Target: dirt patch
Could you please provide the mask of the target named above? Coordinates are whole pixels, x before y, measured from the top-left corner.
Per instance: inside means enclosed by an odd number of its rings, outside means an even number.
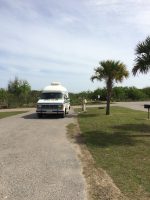
[[[70,140],[74,143],[75,148],[76,148],[83,167],[83,173],[87,183],[87,193],[88,200],[128,200],[128,198],[124,196],[114,183],[110,176],[102,169],[95,166],[95,163],[92,156],[84,143],[84,139],[81,132],[78,124],[77,119],[74,120],[76,120],[74,124],[73,123],[68,125],[67,130],[68,128],[68,136]]]

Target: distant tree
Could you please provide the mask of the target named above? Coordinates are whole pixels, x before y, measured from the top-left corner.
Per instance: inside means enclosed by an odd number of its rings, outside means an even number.
[[[99,95],[100,97],[101,102],[102,101],[106,101],[107,91],[107,89],[105,88],[99,88],[95,90],[94,91],[92,95],[92,99],[95,100],[99,100],[98,97]]]
[[[15,81],[9,81],[8,86],[8,91],[10,94],[10,98],[14,98],[16,102],[17,100],[18,102],[18,104],[27,103],[27,98],[31,90],[31,86],[29,84],[26,80],[19,80],[16,76],[14,80]]]
[[[36,104],[38,100],[41,95],[42,91],[32,90],[31,92],[30,90],[29,97],[29,102],[33,104]]]
[[[147,88],[143,88],[142,91],[143,91],[146,96],[147,94],[148,99],[150,99],[150,87],[145,87]]]
[[[118,101],[124,101],[128,98],[127,97],[126,87],[114,87],[112,91],[112,94],[113,100]]]
[[[8,95],[8,93],[5,89],[1,88],[0,89],[0,106],[3,105],[7,105]]]
[[[106,83],[107,93],[107,100],[106,111],[106,115],[109,115],[110,113],[110,102],[112,90],[115,81],[116,82],[122,82],[123,80],[123,78],[127,78],[129,76],[129,72],[127,70],[125,65],[119,61],[109,60],[105,60],[107,61],[103,61],[99,62],[99,64],[100,66],[94,69],[95,73],[91,78],[92,81],[96,80],[101,81],[104,79]]]
[[[20,82],[18,78],[16,76],[14,80],[15,81],[11,81],[11,79],[8,84],[8,92],[15,95],[19,95],[21,91],[20,88]]]
[[[135,65],[132,70],[133,75],[136,75],[138,71],[142,73],[147,73],[150,69],[150,37],[148,36],[145,40],[145,41],[138,43],[135,50],[136,55],[135,64]]]
[[[136,101],[141,100],[147,99],[147,97],[145,93],[140,89],[138,89],[135,87],[129,87],[128,90],[128,94],[127,92],[128,96],[128,100]]]
[[[25,103],[29,103],[27,101],[27,99],[29,96],[31,90],[31,86],[29,84],[26,80],[22,80],[20,84],[20,89],[21,93],[20,94],[22,98],[23,98]]]

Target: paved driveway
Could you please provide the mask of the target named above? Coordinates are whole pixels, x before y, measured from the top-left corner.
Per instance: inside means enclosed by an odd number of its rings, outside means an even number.
[[[117,106],[124,107],[136,110],[145,111],[146,111],[148,110],[144,108],[144,104],[150,104],[150,101],[143,101],[139,102],[115,102],[110,105],[113,106]],[[104,107],[107,105],[105,104],[98,104],[100,105],[96,104],[98,105],[87,105],[87,107]],[[74,108],[81,108],[81,106],[74,106]]]
[[[58,118],[59,119],[51,118],[37,119],[35,114],[32,112],[6,118],[0,120],[0,200],[8,199],[9,200],[85,200],[85,184],[80,163],[75,150],[71,143],[68,140],[66,136],[66,125],[75,121],[71,115],[64,119]]]
[[[148,110],[144,108],[144,104],[150,104],[150,101],[144,101],[140,102],[117,102],[114,104],[111,105],[115,105],[123,107],[130,108],[136,110],[146,111]]]

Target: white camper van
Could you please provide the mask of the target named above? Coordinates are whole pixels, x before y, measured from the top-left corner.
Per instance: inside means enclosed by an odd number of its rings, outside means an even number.
[[[62,84],[58,82],[54,82],[50,85],[48,86],[43,89],[41,96],[37,103],[37,107],[36,112],[38,117],[41,118],[43,114],[58,114],[62,116],[60,117],[65,117],[65,115],[69,113],[70,107],[70,101],[67,89],[61,85]]]

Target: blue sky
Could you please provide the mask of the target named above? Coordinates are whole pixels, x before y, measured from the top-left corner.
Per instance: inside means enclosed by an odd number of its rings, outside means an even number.
[[[87,90],[92,90],[104,86],[104,82],[91,82],[89,77],[94,73],[93,69],[98,66],[98,61],[109,59],[119,60],[125,63],[130,73],[134,64],[135,54],[134,50],[138,42],[144,40],[150,33],[150,1],[146,0],[59,0],[0,0],[0,87],[6,88],[9,80],[13,80],[16,75],[20,79],[24,79],[28,81],[33,89],[41,89],[53,81],[59,81],[69,89],[69,91],[76,92]],[[150,74],[144,75],[139,74],[137,77],[133,77],[131,73],[130,77],[117,86],[135,86],[139,88],[150,86]]]

